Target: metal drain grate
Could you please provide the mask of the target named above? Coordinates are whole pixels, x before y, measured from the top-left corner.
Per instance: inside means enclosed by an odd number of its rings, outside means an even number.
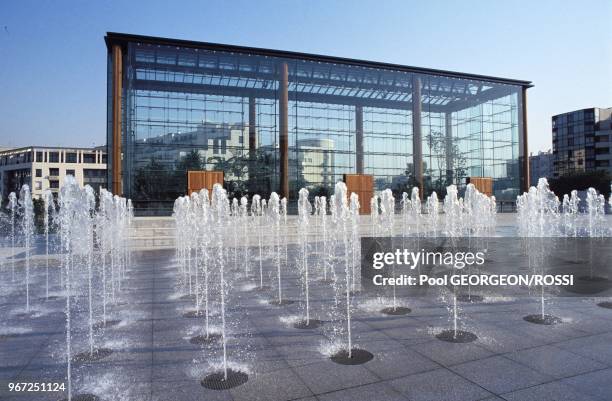
[[[553,325],[561,323],[562,321],[560,318],[552,315],[546,315],[542,316],[541,314],[534,314],[526,316],[523,319],[528,322],[536,324],[549,325]]]
[[[452,330],[445,330],[436,335],[436,338],[443,341],[455,343],[467,343],[475,341],[478,338],[475,334],[467,331],[459,330],[456,331]]]
[[[201,382],[201,385],[206,388],[216,390],[225,390],[233,388],[243,384],[248,381],[248,375],[245,373],[228,369],[227,381],[225,380],[224,371],[213,373],[203,378]]]
[[[351,357],[349,358],[348,350],[342,350],[331,356],[331,360],[336,363],[346,365],[357,365],[365,363],[373,359],[373,354],[365,350],[357,348],[352,348],[351,353]]]
[[[191,344],[200,345],[206,345],[210,344],[215,343],[221,340],[221,334],[217,333],[212,333],[208,335],[208,337],[205,335],[199,335],[191,338],[189,341]]]
[[[307,324],[306,320],[302,320],[296,323],[295,323],[293,327],[297,329],[314,329],[320,327],[322,323],[320,320],[312,319],[311,318]]]
[[[78,363],[81,362],[92,362],[100,360],[107,357],[113,353],[112,349],[104,348],[98,348],[93,350],[93,353],[85,352],[80,353],[75,355],[72,359],[73,361]]]
[[[388,315],[405,315],[411,312],[411,309],[406,307],[395,307],[397,308],[390,307],[386,307],[381,310],[381,313]]]

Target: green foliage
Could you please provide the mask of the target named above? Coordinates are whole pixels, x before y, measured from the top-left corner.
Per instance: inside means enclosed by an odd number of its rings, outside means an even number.
[[[328,201],[333,192],[332,188],[329,187],[324,185],[318,185],[316,186],[312,187],[309,193],[312,197],[317,196],[324,196],[326,197]]]
[[[176,172],[180,172],[195,171],[205,170],[205,167],[202,158],[197,150],[192,150],[180,159],[176,165]]]
[[[137,195],[137,201],[155,201],[159,200],[164,201],[172,201],[185,192],[185,189],[178,191],[178,186],[175,181],[178,175],[167,166],[158,162],[153,156],[147,165],[137,170],[134,179],[134,188]]]
[[[138,195],[134,201],[137,202],[174,201],[176,198],[185,194],[187,189],[187,171],[197,171],[204,170],[204,164],[202,159],[197,151],[193,150],[185,155],[177,162],[175,166],[160,163],[156,158],[152,157],[147,165],[138,169],[135,174],[134,181],[134,190]]]
[[[249,168],[249,160],[242,156],[233,156],[227,159],[218,156],[215,156],[208,158],[207,163],[213,166],[212,170],[223,171],[224,173],[224,188],[227,190],[229,199],[236,197],[237,198],[247,195],[248,191],[246,179]]]
[[[172,194],[172,201],[178,197],[186,194],[188,182],[187,175],[187,171],[199,171],[206,170],[204,161],[197,150],[192,150],[184,156],[176,163],[174,171],[170,173],[172,180],[166,184],[167,192]]]
[[[446,187],[454,183],[462,182],[467,175],[467,162],[453,138],[448,138],[445,133],[438,131],[431,131],[431,133],[425,136],[427,142],[430,150],[430,154],[438,156],[429,158],[429,168],[424,171],[424,188],[426,195],[435,190],[440,197],[446,195]],[[452,173],[449,175],[449,168],[452,164]],[[436,172],[439,175],[435,176]]]
[[[275,163],[273,155],[260,149],[253,151],[248,156],[238,155],[226,159],[218,156],[208,157],[207,164],[212,165],[212,170],[224,171],[224,186],[228,193],[228,197],[232,198],[234,197],[239,198],[243,196],[251,196],[257,193],[269,193],[273,191],[272,186],[272,179],[275,173]],[[249,171],[254,172],[249,175]]]
[[[396,200],[402,199],[402,193],[405,192],[410,195],[412,192],[412,188],[418,187],[418,183],[416,180],[412,171],[406,171],[407,179],[391,188],[393,195]]]
[[[44,202],[43,198],[39,199],[34,198],[33,201],[34,220],[35,228],[36,232],[40,233],[44,233]]]

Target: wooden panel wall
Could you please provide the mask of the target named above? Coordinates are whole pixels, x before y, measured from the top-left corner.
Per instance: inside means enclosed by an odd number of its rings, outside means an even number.
[[[482,193],[486,194],[488,196],[493,196],[493,179],[490,177],[468,177],[466,182],[474,185],[476,189]]]
[[[112,49],[113,65],[112,88],[112,151],[111,155],[112,165],[112,193],[116,195],[123,196],[122,166],[122,90],[123,77],[122,68],[123,64],[122,57],[122,48],[118,45],[113,45]]]
[[[224,179],[224,175],[223,171],[188,171],[188,185],[187,192],[190,196],[193,191],[199,191],[204,188],[208,190],[210,196],[214,185],[216,183],[223,185]]]
[[[370,206],[370,202],[374,192],[374,181],[372,175],[356,174],[344,174],[343,179],[347,187],[347,196],[354,192],[359,196],[360,208],[360,214],[370,214],[371,210]]]

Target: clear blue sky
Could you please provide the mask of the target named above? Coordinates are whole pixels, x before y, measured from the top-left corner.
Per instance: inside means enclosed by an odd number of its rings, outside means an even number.
[[[12,1],[0,3],[0,146],[51,145],[100,145],[105,143],[106,89],[106,51],[103,38],[106,31],[112,31],[317,53],[529,80],[535,84],[528,94],[528,113],[531,151],[550,148],[550,116],[562,112],[594,106],[612,108],[612,0],[552,1],[469,1],[356,1],[322,0],[298,1],[84,1]]]

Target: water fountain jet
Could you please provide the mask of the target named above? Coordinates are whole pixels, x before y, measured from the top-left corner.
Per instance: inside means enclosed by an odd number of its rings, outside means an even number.
[[[350,365],[366,363],[374,357],[369,351],[353,346],[351,319],[351,273],[349,253],[349,239],[350,235],[348,227],[348,222],[350,213],[347,196],[347,188],[345,182],[337,182],[335,186],[335,192],[333,196],[333,200],[334,216],[337,220],[337,228],[342,236],[343,240],[345,271],[345,286],[344,290],[345,294],[346,310],[346,327],[347,341],[346,346],[330,356],[330,359],[336,363]]]
[[[219,274],[219,281],[221,328],[222,360],[222,369],[205,376],[201,381],[201,385],[207,388],[218,390],[228,389],[245,383],[248,379],[248,375],[244,372],[228,368],[228,363],[227,346],[226,317],[226,295],[228,295],[229,287],[225,277],[225,269],[227,256],[224,251],[224,241],[228,233],[229,227],[230,207],[226,192],[219,183],[213,186],[213,192],[211,206],[212,211],[211,215],[213,230],[213,239],[216,252],[216,262]]]
[[[540,178],[536,187],[531,187],[529,191],[517,197],[517,216],[520,236],[525,238],[530,266],[535,270],[544,268],[544,261],[547,255],[548,249],[543,243],[542,238],[558,236],[559,200],[550,189],[546,178]],[[550,325],[561,323],[561,318],[545,313],[545,289],[543,284],[540,289],[540,313],[526,316],[522,319],[528,322],[537,324]]]
[[[381,193],[380,200],[380,229],[384,237],[393,237],[393,227],[395,207],[395,199],[390,189],[386,189]],[[395,284],[392,288],[392,305],[381,309],[381,313],[388,315],[396,316],[405,315],[411,312],[411,309],[398,304],[396,287]],[[391,265],[391,273],[392,277],[396,277],[395,264]]]
[[[25,252],[25,267],[26,302],[26,314],[29,314],[30,310],[30,277],[31,251],[34,233],[34,209],[31,192],[28,185],[23,185],[20,192],[19,203],[22,216],[21,221],[21,229],[24,240]]]
[[[14,192],[10,192],[8,199],[9,199],[8,208],[10,212],[10,223],[11,253],[11,282],[15,282],[15,253],[16,249],[15,246],[16,234],[15,229],[16,219],[15,219],[17,211],[18,203],[17,198]]]
[[[298,235],[300,247],[299,259],[296,260],[301,276],[302,283],[304,291],[305,313],[305,317],[294,324],[294,328],[305,329],[311,329],[319,327],[321,323],[320,320],[310,318],[310,276],[308,257],[309,248],[308,241],[310,218],[312,211],[312,206],[308,199],[309,193],[307,189],[303,188],[299,190],[298,209]]]

